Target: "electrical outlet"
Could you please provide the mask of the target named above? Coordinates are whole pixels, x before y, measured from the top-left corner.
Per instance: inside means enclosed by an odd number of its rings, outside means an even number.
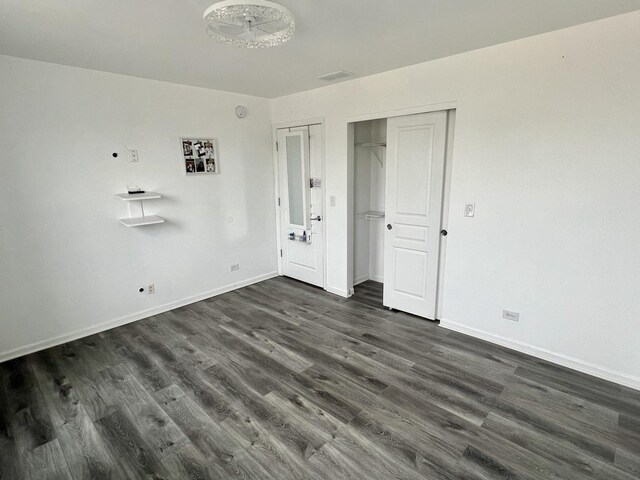
[[[139,161],[138,151],[134,149],[128,149],[129,151],[129,162],[132,163],[138,163]]]
[[[519,322],[519,313],[507,310],[503,310],[503,315],[502,315],[504,319],[516,322]]]
[[[148,295],[155,294],[155,286],[152,282],[152,284],[149,284],[147,288]]]
[[[474,217],[475,213],[475,203],[466,203],[465,205],[465,209],[464,216],[467,217]]]
[[[239,268],[239,264],[234,264],[230,266],[230,271],[238,271],[240,267]]]

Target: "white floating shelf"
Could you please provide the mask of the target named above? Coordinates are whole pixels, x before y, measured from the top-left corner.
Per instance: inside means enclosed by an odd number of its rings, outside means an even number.
[[[381,211],[367,211],[365,212],[357,213],[356,216],[358,218],[368,220],[383,220],[385,217],[385,213]]]
[[[148,225],[164,223],[165,219],[159,216],[149,215],[151,216],[136,217],[120,219],[119,222],[128,227],[136,227]]]
[[[147,200],[153,200],[162,198],[161,194],[154,192],[144,192],[146,193],[133,194],[127,193],[115,194],[115,196],[128,203],[129,213],[130,217],[119,219],[120,223],[128,227],[134,227],[157,224],[166,222],[163,218],[155,215],[145,215],[143,202]],[[140,202],[139,204],[135,202]]]
[[[124,193],[120,194],[116,194],[117,197],[124,201],[140,201],[156,199],[163,198],[160,194],[153,192],[144,192],[146,193],[134,194]]]

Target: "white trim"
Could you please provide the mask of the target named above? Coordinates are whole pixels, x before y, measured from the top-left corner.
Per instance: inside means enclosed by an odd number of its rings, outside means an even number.
[[[354,279],[353,284],[354,287],[369,280],[374,281],[380,283],[384,283],[384,277],[381,275],[374,275],[366,274],[366,273]]]
[[[283,246],[281,240],[281,211],[279,203],[280,197],[279,172],[279,166],[278,137],[278,129],[274,127],[272,131],[272,146],[274,175],[274,203],[276,222],[276,246],[277,268],[278,274],[282,276],[282,261],[281,254]]]
[[[356,222],[355,215],[355,141],[355,123],[350,121],[347,125],[347,192],[345,206],[346,204],[347,224],[346,236],[347,244],[347,260],[346,285],[350,291],[354,291],[355,259],[355,226]]]
[[[395,117],[434,112],[439,111],[445,111],[458,109],[458,101],[448,101],[433,104],[390,110],[376,112],[349,117],[347,119],[347,123],[354,123],[364,121],[382,119],[386,119]]]
[[[442,201],[441,222],[440,229],[448,230],[451,207],[451,190],[452,184],[453,154],[453,150],[455,138],[455,124],[457,116],[457,110],[453,109],[448,111],[445,167],[444,176]],[[438,277],[437,286],[435,318],[438,320],[443,311],[443,306],[446,266],[446,257],[447,243],[446,238],[441,235],[439,237],[440,245],[438,263]]]
[[[470,327],[465,326],[445,319],[440,321],[440,327],[477,338],[515,350],[565,367],[631,388],[636,390],[640,390],[640,378],[622,373],[594,364],[528,344],[513,340]]]
[[[348,291],[327,286],[325,289],[328,293],[334,294],[345,298],[348,298],[352,295]]]
[[[4,352],[0,352],[0,363],[15,358],[62,344],[108,330],[152,316],[209,298],[253,284],[279,276],[277,272],[270,273],[261,275],[192,296],[125,316],[106,322],[73,332],[68,333],[49,339],[33,343]]]
[[[364,274],[354,279],[353,284],[354,287],[361,283],[362,283],[369,280],[370,279],[368,274]]]

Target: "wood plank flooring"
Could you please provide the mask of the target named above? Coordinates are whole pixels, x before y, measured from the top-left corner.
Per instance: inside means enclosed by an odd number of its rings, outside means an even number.
[[[382,285],[370,281],[359,286],[356,295],[348,301],[286,278],[276,278],[116,329],[0,364],[0,479],[366,479],[609,479],[628,480],[640,478],[640,393],[438,327],[435,323],[381,308]]]

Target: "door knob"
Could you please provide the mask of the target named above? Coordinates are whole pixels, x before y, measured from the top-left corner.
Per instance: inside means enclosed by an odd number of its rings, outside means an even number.
[[[442,236],[447,236],[448,234],[447,230],[443,230],[445,229],[441,230],[441,232],[440,232]]]
[[[311,220],[314,221],[322,221],[322,217],[319,215],[315,216],[317,217],[312,217]]]
[[[391,224],[387,224],[387,229],[390,230],[393,228]]]

